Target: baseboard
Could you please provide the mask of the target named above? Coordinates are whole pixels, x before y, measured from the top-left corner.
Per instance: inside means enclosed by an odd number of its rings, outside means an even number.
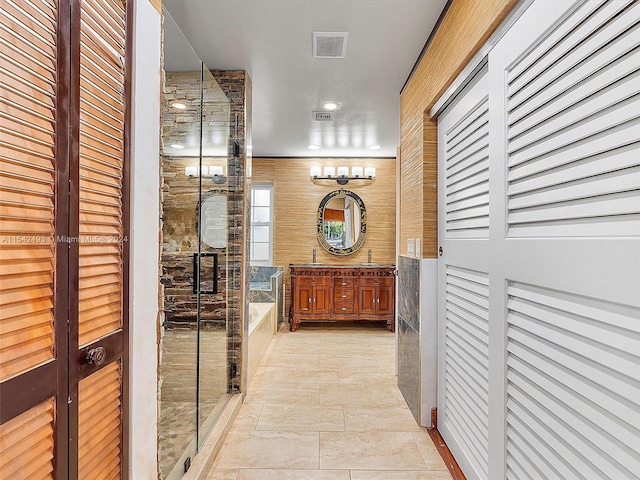
[[[466,480],[466,478],[442,437],[436,428],[429,428],[427,430],[433,442],[444,461],[453,479],[454,480]]]

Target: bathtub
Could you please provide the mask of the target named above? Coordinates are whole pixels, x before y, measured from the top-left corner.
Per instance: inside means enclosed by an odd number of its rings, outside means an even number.
[[[277,332],[275,303],[249,303],[249,320],[248,362],[247,367],[248,383],[250,383],[267,350]]]

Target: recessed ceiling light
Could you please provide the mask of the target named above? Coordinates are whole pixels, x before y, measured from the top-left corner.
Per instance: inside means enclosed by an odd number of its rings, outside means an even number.
[[[171,102],[171,106],[177,109],[185,109],[188,107],[183,103],[177,102],[173,102],[172,104]]]
[[[336,102],[332,101],[326,101],[322,103],[323,108],[326,110],[330,110],[330,111],[338,109],[340,106],[340,104]]]
[[[183,149],[184,147],[183,145],[179,144],[170,144],[170,147],[176,149]]]
[[[377,145],[372,145],[368,146],[369,149],[374,150],[378,150],[382,147],[381,146],[376,144]]]

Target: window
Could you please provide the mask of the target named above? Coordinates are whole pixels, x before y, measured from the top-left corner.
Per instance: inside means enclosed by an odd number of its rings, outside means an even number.
[[[273,257],[273,184],[253,184],[251,192],[251,244],[250,259],[251,265],[272,265]]]

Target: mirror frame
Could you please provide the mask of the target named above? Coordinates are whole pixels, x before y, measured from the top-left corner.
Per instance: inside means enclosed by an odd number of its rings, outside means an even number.
[[[318,241],[323,248],[330,253],[336,255],[349,255],[355,253],[364,243],[366,235],[366,224],[367,217],[365,205],[361,198],[353,192],[343,189],[339,189],[331,192],[324,197],[320,203],[317,214],[317,233]],[[332,246],[328,243],[324,234],[324,223],[323,216],[325,207],[333,198],[341,196],[351,198],[358,206],[360,210],[360,226],[358,238],[354,244],[347,248],[337,248]]]

